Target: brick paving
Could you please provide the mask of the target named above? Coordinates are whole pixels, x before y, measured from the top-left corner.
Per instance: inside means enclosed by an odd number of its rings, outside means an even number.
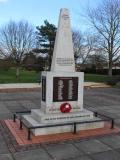
[[[120,160],[120,133],[116,134],[100,136],[84,139],[78,139],[69,141],[49,143],[47,144],[39,144],[22,146],[18,145],[15,139],[12,135],[9,130],[6,126],[4,122],[5,119],[12,118],[12,113],[16,111],[25,110],[33,108],[40,108],[40,103],[41,95],[40,91],[34,91],[30,92],[26,92],[8,93],[0,93],[0,160],[102,160]],[[116,125],[120,126],[120,89],[110,88],[93,88],[91,89],[85,89],[84,94],[84,107],[88,108],[88,109],[100,112],[112,117],[115,118]]]
[[[106,122],[104,128],[95,129],[91,130],[86,130],[80,131],[75,134],[71,133],[64,133],[41,136],[36,136],[32,135],[31,138],[31,140],[27,140],[27,130],[24,126],[22,130],[19,129],[19,120],[15,122],[13,122],[13,120],[9,119],[11,120],[7,120],[3,121],[6,122],[3,124],[7,126],[14,137],[18,144],[18,145],[22,145],[37,144],[56,142],[67,141],[79,139],[85,139],[87,138],[99,136],[113,134],[120,133],[120,128],[116,126],[114,126],[114,129],[111,129],[111,124],[110,122]]]

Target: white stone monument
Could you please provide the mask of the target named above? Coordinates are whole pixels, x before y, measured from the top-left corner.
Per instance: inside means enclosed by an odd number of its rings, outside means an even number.
[[[53,124],[69,122],[86,121],[97,119],[98,118],[94,117],[92,112],[87,110],[83,108],[83,89],[84,73],[80,72],[75,72],[75,66],[73,48],[72,38],[72,34],[70,24],[70,17],[68,9],[61,9],[60,13],[57,33],[55,43],[52,62],[51,69],[51,71],[43,72],[42,73],[42,95],[41,108],[39,109],[32,109],[31,111],[31,115],[24,115],[24,117],[32,126],[41,125]],[[41,135],[52,134],[57,133],[70,132],[73,130],[73,126],[60,126],[56,127],[38,129],[34,129],[33,132],[36,135]],[[79,130],[99,128],[103,127],[103,123],[101,121],[100,123],[96,123],[88,124],[88,123],[80,125],[77,126],[77,130]]]

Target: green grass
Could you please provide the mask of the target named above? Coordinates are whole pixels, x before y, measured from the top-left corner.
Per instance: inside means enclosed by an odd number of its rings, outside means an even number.
[[[99,82],[97,83],[102,82],[104,83],[108,80],[108,76],[107,75],[103,75],[91,74],[85,74],[85,81],[88,82]]]
[[[16,72],[15,68],[13,68],[7,71],[1,70],[0,71],[0,83],[34,83],[38,82],[38,79],[40,79],[40,73],[36,73],[35,71],[29,71],[21,69],[20,72],[20,79],[18,80],[16,79],[15,72]],[[101,82],[105,83],[108,79],[108,76],[106,75],[89,74],[88,74],[85,74],[85,81],[88,82],[86,81],[91,82]],[[120,86],[119,84],[118,87]]]
[[[7,71],[1,70],[0,71],[0,83],[36,83],[39,77],[38,73],[37,73],[34,71],[30,71],[22,70],[21,68],[20,73],[20,77],[18,81],[16,78],[15,73],[15,71],[16,73],[15,68],[13,68]]]

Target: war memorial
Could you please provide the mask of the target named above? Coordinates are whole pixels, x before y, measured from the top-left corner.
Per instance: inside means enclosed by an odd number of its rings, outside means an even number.
[[[84,72],[75,72],[75,66],[73,50],[72,37],[70,23],[70,15],[68,10],[63,8],[60,12],[58,27],[55,43],[53,56],[51,70],[46,72],[42,72],[41,81],[41,89],[39,90],[26,92],[17,88],[16,91],[8,92],[1,90],[0,95],[0,160],[53,160],[76,160],[80,159],[89,160],[120,160],[120,90],[117,88],[84,88]],[[42,95],[41,97],[40,91]]]
[[[15,138],[18,144],[22,145],[38,143],[44,142],[74,139],[76,138],[93,136],[113,133],[119,132],[119,129],[114,128],[114,119],[104,114],[101,115],[100,113],[87,109],[83,107],[84,78],[84,72],[75,72],[75,66],[73,50],[72,35],[70,24],[70,15],[68,9],[63,8],[60,11],[58,26],[56,37],[51,67],[51,70],[42,72],[41,81],[41,90],[42,94],[39,106],[37,106],[37,109],[33,109],[25,111],[23,110],[13,113],[13,120],[4,120],[7,126]],[[27,141],[32,140],[31,143]]]
[[[42,76],[41,80],[42,84],[42,95],[41,108],[39,109],[32,109],[30,115],[23,115],[24,120],[26,120],[30,125],[34,126],[55,125],[54,127],[36,128],[32,130],[33,134],[36,135],[45,135],[58,133],[71,132],[73,131],[73,125],[69,125],[72,123],[90,121],[95,121],[100,119],[96,117],[92,114],[94,113],[90,111],[83,108],[83,91],[84,73],[75,71],[75,66],[73,50],[72,38],[72,34],[70,24],[70,18],[69,11],[66,9],[61,9],[60,13],[59,18],[58,28],[56,37],[52,61],[51,70],[46,72],[42,72]],[[104,126],[104,122],[92,122],[94,123],[89,123],[77,124],[77,126],[74,126],[75,128],[77,127],[77,131],[90,129],[101,128]],[[63,124],[66,123],[66,125]]]

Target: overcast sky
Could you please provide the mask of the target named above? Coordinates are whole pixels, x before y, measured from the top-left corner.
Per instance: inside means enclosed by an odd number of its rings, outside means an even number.
[[[0,0],[0,26],[10,21],[11,20],[17,21],[22,20],[26,20],[36,26],[41,25],[42,25],[44,20],[46,19],[51,23],[55,24],[57,26],[58,21],[58,17],[60,8],[67,8],[70,10],[71,20],[71,24],[73,28],[81,28],[84,30],[85,27],[87,27],[87,24],[86,24],[82,15],[85,11],[88,6],[89,5],[93,7],[94,7],[101,1],[99,0]]]

